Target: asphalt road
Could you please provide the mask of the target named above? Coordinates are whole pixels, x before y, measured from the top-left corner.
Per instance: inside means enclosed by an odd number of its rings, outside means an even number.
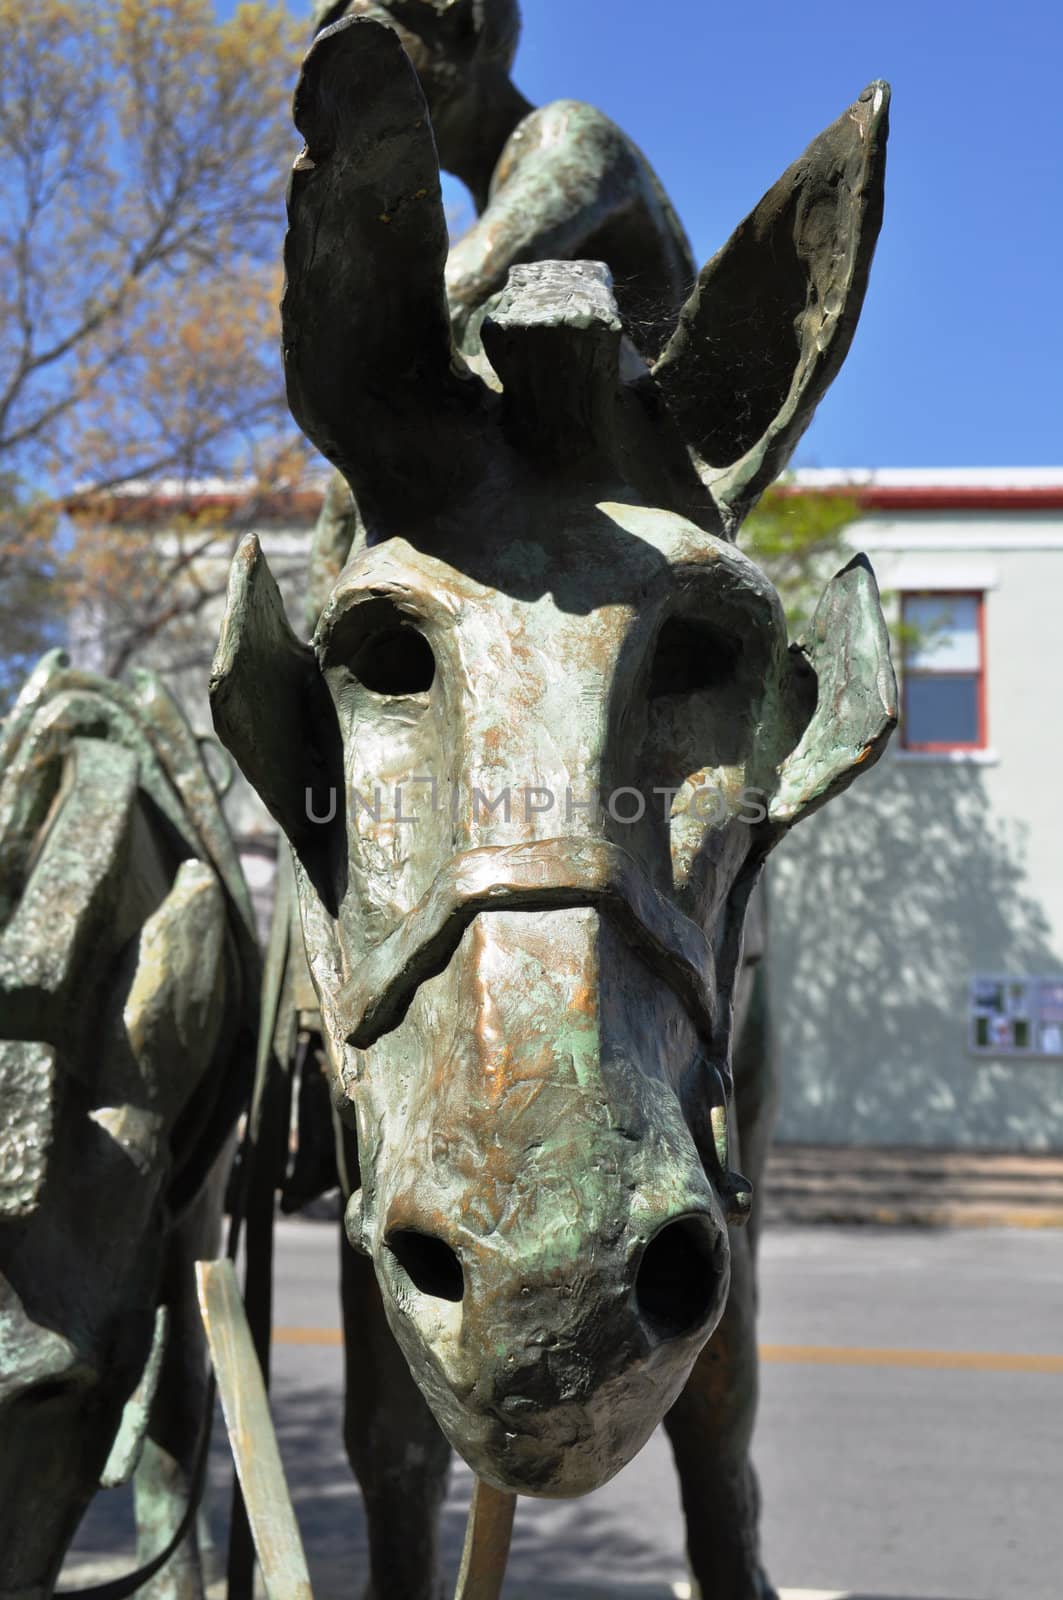
[[[755,1452],[764,1496],[764,1548],[776,1584],[822,1600],[1063,1600],[1063,1233],[976,1230],[956,1232],[784,1228],[764,1237],[762,1276],[762,1398]],[[320,1600],[357,1597],[365,1562],[364,1525],[340,1440],[340,1352],[337,1343],[336,1232],[330,1224],[293,1222],[279,1228],[273,1401],[281,1445]],[[684,1578],[682,1523],[667,1442],[658,1434],[630,1467],[602,1491],[575,1503],[520,1500],[506,1597],[619,1594],[625,1600],[667,1600]],[[100,1497],[77,1542],[81,1561],[120,1550],[129,1526],[122,1490]],[[457,1569],[470,1476],[459,1462],[443,1519],[447,1560]],[[227,1498],[224,1447],[218,1443],[212,1477],[211,1518],[220,1530]]]

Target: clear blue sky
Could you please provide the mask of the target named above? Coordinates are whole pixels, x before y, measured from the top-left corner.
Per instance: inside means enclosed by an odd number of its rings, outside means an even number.
[[[846,365],[799,449],[797,464],[827,466],[1060,465],[1063,406],[1063,12],[1048,0],[878,0],[841,5],[823,0],[768,0],[742,7],[699,0],[524,0],[524,34],[514,78],[530,99],[583,98],[605,110],[639,143],[666,183],[701,260],[706,259],[793,158],[874,77],[885,77],[894,87],[885,220],[861,325]]]

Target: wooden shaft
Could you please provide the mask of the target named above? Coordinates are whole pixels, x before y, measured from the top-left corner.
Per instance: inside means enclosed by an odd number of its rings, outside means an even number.
[[[495,1489],[476,1478],[468,1520],[455,1600],[500,1600],[511,1541],[517,1495]]]
[[[228,1433],[255,1546],[269,1600],[313,1600],[305,1556],[282,1465],[266,1392],[231,1260],[196,1263],[199,1298]]]

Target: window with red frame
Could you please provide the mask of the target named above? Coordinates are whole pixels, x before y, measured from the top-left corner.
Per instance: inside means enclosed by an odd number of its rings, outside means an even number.
[[[917,751],[954,751],[983,749],[986,745],[985,698],[984,604],[982,593],[939,592],[931,593],[907,593],[902,596],[902,619],[911,642],[906,649],[903,682],[902,747]]]

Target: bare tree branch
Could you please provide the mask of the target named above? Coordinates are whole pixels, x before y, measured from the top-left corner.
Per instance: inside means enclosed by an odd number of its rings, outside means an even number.
[[[287,104],[305,37],[281,0],[250,0],[220,23],[211,0],[96,0],[88,7],[66,0],[0,0],[0,426],[0,699],[4,696],[3,662],[23,659],[70,607],[97,612],[112,633],[106,647],[118,664],[170,627],[184,624],[216,596],[196,566],[234,535],[222,517],[133,552],[125,529],[76,519],[76,538],[55,540],[56,511],[156,475],[276,474],[278,461],[298,471],[306,453],[295,452],[283,398],[276,309],[285,170],[294,149]]]

